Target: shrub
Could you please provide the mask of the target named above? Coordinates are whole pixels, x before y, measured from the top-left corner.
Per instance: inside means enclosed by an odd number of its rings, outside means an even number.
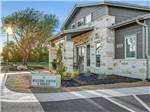
[[[66,80],[67,78],[67,80],[77,77],[79,75],[79,71],[75,70],[71,72],[64,72],[62,76],[62,79]]]
[[[56,68],[57,74],[58,72],[61,76],[62,78],[63,76],[63,75],[66,70],[66,68],[63,62],[62,61],[62,46],[63,45],[59,44],[57,52],[56,62],[54,62],[52,63],[56,63]]]
[[[61,64],[60,62],[58,66],[57,64],[57,73],[58,73],[63,77],[65,70],[66,72],[66,68],[63,63],[62,61]]]
[[[62,61],[62,46],[61,43],[58,47],[57,52],[57,56],[55,61],[54,59],[52,65],[53,63],[53,67],[54,69],[56,65],[56,72],[61,75],[62,80],[63,79],[67,79],[67,80],[75,77],[79,75],[79,72],[76,70],[75,70],[71,72],[67,72],[66,70],[67,68]]]
[[[57,67],[57,62],[55,58],[52,62],[52,67],[55,71]]]

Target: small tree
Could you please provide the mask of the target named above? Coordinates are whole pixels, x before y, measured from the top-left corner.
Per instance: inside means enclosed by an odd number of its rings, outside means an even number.
[[[27,8],[27,9],[20,11],[15,12],[8,16],[3,18],[3,28],[10,26],[12,27],[13,31],[13,37],[19,49],[19,54],[21,54],[22,60],[23,65],[26,65],[28,61],[31,54],[32,49],[36,47],[41,47],[45,40],[51,36],[54,30],[57,26],[58,24],[58,20],[56,16],[51,14],[50,15],[46,14],[44,14],[41,12],[34,9]]]
[[[7,60],[13,62],[21,61],[21,56],[18,51],[19,51],[18,46],[12,41],[11,41],[3,47],[2,51],[2,55],[4,59],[5,62]]]
[[[62,45],[60,43],[57,51],[57,56],[56,60],[57,66],[57,73],[59,73],[63,78],[64,73],[66,70],[66,68],[63,62],[62,61]]]

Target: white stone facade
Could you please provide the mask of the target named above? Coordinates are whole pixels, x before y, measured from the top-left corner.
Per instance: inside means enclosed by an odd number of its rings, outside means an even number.
[[[52,63],[55,58],[56,60],[56,51],[57,51],[55,47],[49,47],[49,68],[50,70],[54,68],[52,68]]]
[[[65,41],[63,44],[64,48],[62,49],[63,51],[63,62],[66,67],[68,72],[71,71],[73,71],[73,42],[69,41]]]
[[[99,20],[93,22],[91,25],[94,26],[94,30],[92,32],[90,36],[89,42],[85,44],[85,49],[86,49],[86,44],[90,44],[90,64],[89,68],[87,65],[86,52],[87,51],[85,50],[84,61],[84,72],[85,72],[89,71],[93,73],[104,74],[115,74],[117,75],[129,77],[141,79],[146,79],[147,73],[147,64],[146,59],[132,59],[128,60],[124,59],[114,59],[115,53],[115,47],[114,49],[115,43],[115,34],[114,30],[112,30],[108,29],[108,26],[110,26],[115,23],[115,17],[113,16],[106,16],[99,18]],[[75,63],[77,57],[76,54],[74,54],[74,58],[73,56],[73,48],[75,48],[75,47],[71,41],[66,41],[62,44],[64,44],[63,55],[63,61],[66,67],[67,67],[67,71],[72,71],[73,69],[73,59]],[[98,52],[100,55],[100,67],[96,67],[96,43],[99,42],[100,44],[100,49],[99,47]],[[51,60],[55,57],[50,57],[50,63],[51,61]],[[76,53],[75,51],[74,52],[75,53]]]
[[[114,71],[113,73],[117,75],[125,76],[135,78],[144,79],[146,78],[147,70],[146,59],[133,59],[129,60],[121,59],[115,59],[114,62],[114,68],[113,72]]]
[[[99,19],[99,20],[93,23],[93,24],[95,28],[92,35],[91,36],[90,40],[91,50],[90,49],[91,53],[91,64],[90,68],[91,72],[96,73],[112,74],[113,67],[114,51],[114,32],[108,29],[107,27],[111,25],[115,22],[115,17],[113,16],[106,16]],[[100,58],[100,67],[96,67],[96,43],[99,42],[100,42],[100,46],[102,46],[98,49],[98,53],[99,53],[101,57]]]

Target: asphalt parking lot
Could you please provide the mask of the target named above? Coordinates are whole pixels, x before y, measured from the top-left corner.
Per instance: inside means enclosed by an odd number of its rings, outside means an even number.
[[[61,101],[43,102],[28,102],[24,103],[18,102],[2,102],[2,112],[150,112],[149,110],[150,108],[150,94],[147,94],[143,95],[136,95],[126,96],[107,98],[102,97],[92,98],[80,99]]]

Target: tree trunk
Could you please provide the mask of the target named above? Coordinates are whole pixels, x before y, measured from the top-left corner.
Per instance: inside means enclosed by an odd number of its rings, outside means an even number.
[[[22,57],[22,63],[23,65],[27,65],[28,58],[27,54],[28,56],[28,54],[24,52],[23,54],[24,54]]]

